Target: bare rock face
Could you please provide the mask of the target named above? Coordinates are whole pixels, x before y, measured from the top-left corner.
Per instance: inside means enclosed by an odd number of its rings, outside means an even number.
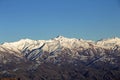
[[[0,47],[0,78],[14,78],[22,80],[119,80],[120,78],[119,76],[120,72],[120,39],[115,37],[116,38],[106,39],[100,40],[95,42],[95,41],[79,39],[71,38],[67,38],[62,36],[58,36],[58,37],[48,40],[37,40],[23,39],[19,41],[15,42],[1,44]]]

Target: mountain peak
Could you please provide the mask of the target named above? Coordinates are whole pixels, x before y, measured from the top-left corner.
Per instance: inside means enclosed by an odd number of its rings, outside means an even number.
[[[66,40],[71,39],[60,35],[54,38],[56,40]]]
[[[66,38],[63,36],[59,35],[55,38]]]

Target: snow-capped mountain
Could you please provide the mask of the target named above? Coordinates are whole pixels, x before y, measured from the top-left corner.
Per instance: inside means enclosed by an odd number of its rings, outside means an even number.
[[[120,38],[116,37],[108,39],[106,39],[100,40],[102,41],[97,41],[97,45],[105,48],[106,47],[107,48],[111,48],[117,45],[120,46]]]
[[[119,62],[120,60],[120,38],[114,37],[116,38],[104,39],[97,41],[87,40],[72,38],[67,38],[62,36],[58,36],[58,37],[48,40],[36,40],[26,39],[22,39],[16,42],[6,42],[0,45],[0,75],[7,75],[11,73],[12,76],[14,72],[15,74],[13,75],[20,74],[19,72],[25,73],[28,75],[29,72],[30,76],[32,75],[30,73],[34,74],[32,73],[39,71],[39,67],[41,69],[43,65],[45,66],[47,62],[47,66],[53,67],[53,65],[56,65],[62,68],[64,65],[64,68],[60,70],[65,70],[64,69],[65,67],[70,64],[70,69],[72,69],[79,72],[74,72],[80,75],[77,76],[83,75],[79,78],[85,78],[82,80],[87,80],[87,78],[88,74],[90,75],[92,74],[88,73],[91,70],[93,72],[98,70],[103,73],[103,74],[100,73],[96,75],[96,72],[95,74],[96,79],[92,79],[95,77],[89,77],[88,79],[91,78],[92,80],[96,80],[99,78],[97,78],[99,74],[103,75],[103,76],[104,77],[99,77],[100,79],[101,80],[107,80],[108,78],[108,76],[107,75],[107,79],[106,78],[104,73],[109,70],[112,70],[117,69],[118,72],[120,70],[119,66],[120,66]],[[78,77],[75,77],[71,79],[66,79],[68,80],[72,80]],[[25,78],[21,80],[30,80],[30,79],[25,79]],[[116,80],[120,80],[118,76]],[[31,79],[31,80],[37,80],[39,79]],[[67,80],[65,79],[59,79],[62,80]],[[104,71],[102,70],[104,69],[107,71]],[[23,74],[20,75],[23,77]],[[39,80],[44,80],[45,79],[41,79]],[[71,68],[71,66],[75,66],[73,67]],[[120,74],[118,73],[116,72],[116,74]],[[63,73],[65,71],[61,72]],[[54,79],[55,78],[51,79],[54,80]]]
[[[53,39],[47,40],[37,40],[25,39],[21,39],[20,41],[8,43],[6,41],[4,44],[0,45],[0,51],[7,52],[5,51],[12,52],[16,52],[20,53],[25,50],[26,50],[26,49],[31,51],[31,50],[39,48],[42,46],[43,46],[42,49],[42,50],[46,51],[51,52],[57,49],[62,47],[67,48],[68,48],[72,49],[70,48],[81,47],[79,46],[88,48],[89,46],[88,42],[90,41],[86,41],[81,39],[81,40],[73,38],[69,39],[70,38],[66,38],[62,36],[60,36]]]
[[[120,38],[115,37],[115,38],[108,39],[104,39],[100,41],[95,41],[97,42],[90,40],[77,39],[73,38],[67,38],[62,36],[58,36],[58,37],[48,40],[36,40],[26,39],[22,39],[16,42],[6,42],[0,45],[0,51],[5,51],[3,52],[7,51],[11,51],[10,52],[14,51],[15,52],[19,52],[19,53],[25,50],[26,49],[31,50],[36,49],[42,47],[42,50],[46,51],[51,52],[59,48],[64,47],[62,48],[67,48],[72,49],[81,47],[86,48],[86,49],[92,47],[90,46],[98,47],[96,46],[103,48],[111,48],[117,45],[120,45]]]
[[[13,54],[18,57],[26,57],[28,59],[35,60],[41,57],[44,53],[44,52],[48,52],[49,54],[53,54],[55,58],[55,56],[56,56],[66,49],[68,49],[73,53],[74,57],[78,57],[80,55],[74,55],[79,53],[76,51],[83,51],[89,49],[91,49],[88,54],[92,55],[94,52],[91,50],[102,49],[112,49],[117,46],[118,48],[120,45],[120,39],[116,37],[114,38],[108,39],[104,39],[96,42],[91,40],[87,40],[72,38],[67,38],[62,36],[58,36],[58,37],[48,40],[37,40],[25,39],[21,39],[20,41],[8,43],[6,41],[5,43],[0,45],[0,52],[8,53]],[[101,52],[100,56],[102,54]],[[70,52],[65,52],[68,53]],[[1,53],[0,55],[2,56]]]

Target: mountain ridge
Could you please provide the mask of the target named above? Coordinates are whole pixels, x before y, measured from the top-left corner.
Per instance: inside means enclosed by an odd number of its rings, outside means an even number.
[[[118,75],[120,71],[120,38],[116,38],[104,39],[100,41],[95,42],[95,41],[79,39],[71,38],[67,38],[62,36],[58,36],[58,37],[52,39],[46,40],[36,40],[26,39],[22,39],[18,41],[10,43],[5,43],[1,45],[0,46],[0,78],[5,76],[10,77],[8,76],[15,77],[13,76],[19,77],[23,80],[57,80],[55,79],[62,80],[80,80],[78,79],[87,80],[108,80],[106,79],[113,80],[119,80],[120,78]],[[55,75],[59,75],[56,78]],[[48,75],[47,76],[47,77],[44,76]],[[114,75],[115,77],[112,76]]]
[[[0,44],[0,47],[8,48],[8,49],[16,47],[14,48],[16,48],[20,50],[22,50],[26,45],[28,47],[32,45],[32,46],[36,48],[41,47],[37,45],[41,45],[45,43],[53,43],[53,44],[57,42],[57,43],[62,44],[63,44],[63,48],[64,47],[72,48],[70,47],[74,44],[71,44],[74,42],[75,47],[78,43],[79,46],[83,45],[85,48],[84,44],[90,43],[90,44],[101,47],[105,47],[103,48],[108,47],[106,48],[111,47],[116,45],[120,45],[120,38],[116,37],[107,39],[100,40],[98,41],[86,40],[73,38],[69,38],[62,36],[56,36],[58,37],[47,40],[34,40],[26,38],[27,39],[22,39],[18,41],[14,42],[6,42],[2,44]],[[67,45],[63,43],[70,43],[68,44],[70,45],[67,44]],[[86,47],[88,47],[87,45]]]
[[[1,45],[0,46],[0,52],[9,53],[21,58],[22,56],[22,58],[31,59],[33,60],[34,59],[36,60],[40,58],[42,54],[43,56],[46,51],[49,55],[52,54],[54,55],[54,57],[59,54],[61,55],[65,55],[61,53],[63,51],[67,53],[70,53],[77,57],[79,56],[78,52],[80,51],[81,52],[87,50],[91,49],[89,50],[91,51],[86,54],[94,55],[93,54],[95,50],[96,52],[98,48],[99,49],[103,51],[104,52],[106,50],[112,50],[116,48],[119,49],[120,47],[120,38],[114,37],[116,38],[104,39],[100,41],[95,42],[90,40],[86,40],[73,38],[67,38],[62,36],[58,36],[58,37],[52,39],[46,40],[36,40],[26,39],[22,39],[18,41],[10,43],[5,43]]]

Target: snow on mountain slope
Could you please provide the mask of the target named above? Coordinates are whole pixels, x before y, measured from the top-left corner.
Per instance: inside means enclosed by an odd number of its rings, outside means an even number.
[[[6,41],[4,44],[0,45],[2,47],[10,51],[20,52],[21,51],[28,47],[28,49],[31,49],[29,50],[34,49],[40,47],[44,42],[44,40],[39,40],[39,41],[27,39],[21,39],[20,41],[8,43]]]
[[[116,37],[108,39],[104,39],[102,40],[97,42],[96,45],[101,47],[104,48],[112,48],[117,45],[120,46],[120,38]]]
[[[48,40],[37,40],[25,39],[21,39],[21,40],[16,42],[6,43],[0,45],[0,67],[1,72],[7,71],[6,72],[6,74],[3,73],[2,75],[6,75],[9,72],[11,72],[11,75],[14,71],[17,76],[20,72],[23,76],[24,74],[21,73],[26,73],[30,72],[29,74],[31,75],[31,71],[33,76],[37,71],[37,77],[38,77],[39,72],[43,72],[45,71],[41,71],[44,68],[48,71],[48,67],[52,67],[50,68],[50,76],[51,74],[51,70],[54,70],[54,68],[56,73],[56,68],[57,64],[59,67],[57,70],[61,69],[60,68],[60,66],[64,69],[65,67],[65,70],[72,66],[75,66],[72,68],[76,70],[75,71],[71,71],[73,69],[69,69],[70,71],[68,72],[75,72],[75,75],[77,71],[78,72],[82,73],[83,76],[82,77],[87,75],[91,75],[92,74],[88,72],[88,70],[92,70],[91,72],[93,72],[94,71],[97,76],[102,73],[104,77],[105,70],[107,73],[109,69],[110,70],[110,72],[112,68],[114,72],[115,68],[118,73],[118,66],[120,71],[120,47],[120,40],[119,38],[115,38],[105,39],[98,41],[95,42],[95,41],[79,39],[71,38],[67,38],[62,36],[58,36],[58,37]],[[47,70],[44,66],[45,63],[47,67]],[[53,64],[55,67],[49,65]],[[105,79],[111,79],[109,77]],[[57,72],[59,72],[58,75],[60,72],[61,70]],[[95,72],[98,71],[98,74]],[[81,72],[78,70],[82,70]],[[76,76],[72,78],[74,79]],[[23,79],[21,80],[25,80],[27,79]],[[85,80],[88,79],[87,77]],[[38,71],[39,69],[40,69],[40,71]],[[119,73],[116,74],[119,75]],[[41,68],[39,67],[42,66]],[[104,78],[100,79],[101,80]],[[68,65],[69,63],[69,67]]]
[[[100,47],[105,48],[110,48],[115,46],[116,45],[120,45],[120,39],[116,37],[115,38],[107,39],[95,42],[94,41],[79,39],[71,38],[67,38],[62,36],[58,36],[58,37],[48,40],[37,40],[25,39],[21,39],[20,41],[8,43],[6,41],[4,44],[0,45],[0,51],[6,51],[13,52],[13,51],[17,52],[21,53],[20,52],[25,50],[26,49],[32,50],[40,47],[44,44],[45,44],[42,49],[42,50],[46,51],[51,52],[57,49],[62,47],[71,49],[76,48],[82,47],[87,48],[91,47],[91,45]]]
[[[51,52],[52,51],[58,48],[63,47],[72,49],[73,48],[82,46],[83,47],[88,48],[89,46],[89,44],[87,44],[91,41],[82,40],[81,38],[81,40],[73,38],[69,39],[70,38],[66,38],[62,36],[60,36],[53,39],[47,40],[35,40],[25,39],[21,39],[20,41],[8,43],[7,42],[1,45],[0,46],[0,50],[3,51],[7,51],[5,50],[18,52],[22,51],[27,48],[28,49],[30,50],[35,49],[41,47],[44,43],[45,45],[43,48],[43,50]]]

